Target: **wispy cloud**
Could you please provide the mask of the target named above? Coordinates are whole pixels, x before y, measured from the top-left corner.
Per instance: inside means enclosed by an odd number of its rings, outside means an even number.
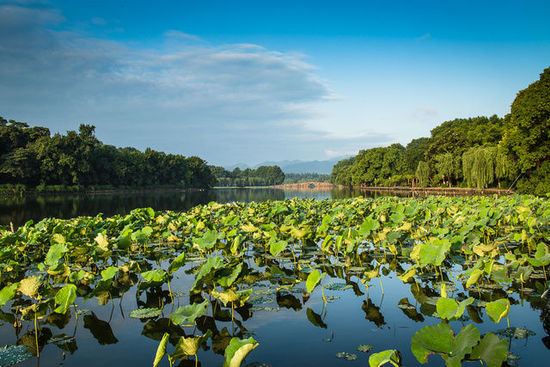
[[[254,159],[288,158],[311,155],[312,150],[321,150],[329,144],[353,143],[352,139],[334,138],[322,132],[307,130],[303,122],[316,116],[311,105],[331,99],[333,94],[302,55],[278,52],[253,44],[235,44],[213,45],[206,42],[183,43],[152,50],[107,40],[91,38],[82,34],[60,30],[65,20],[58,10],[7,5],[0,8],[0,88],[1,112],[5,117],[45,124],[54,130],[63,131],[76,128],[78,123],[87,122],[95,124],[100,138],[111,144],[147,147],[186,154],[195,154],[220,163]],[[165,32],[164,37],[197,41],[201,38],[174,30]]]
[[[423,34],[422,36],[418,37],[418,40],[422,40],[420,41],[425,40],[431,38],[431,33],[428,32],[428,33]]]

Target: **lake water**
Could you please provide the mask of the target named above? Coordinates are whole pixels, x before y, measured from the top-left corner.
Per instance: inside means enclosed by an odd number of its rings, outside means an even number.
[[[376,254],[364,254],[348,269],[342,262],[328,259],[320,267],[328,276],[323,279],[324,293],[329,302],[324,306],[319,287],[308,298],[303,295],[306,265],[299,269],[295,262],[306,264],[314,258],[324,258],[317,248],[301,252],[295,260],[290,256],[275,258],[258,250],[246,252],[243,259],[247,267],[264,275],[264,279],[250,284],[254,288],[253,297],[231,317],[231,310],[211,297],[207,315],[198,319],[196,327],[177,327],[170,324],[168,316],[178,306],[198,302],[189,292],[201,260],[189,258],[185,266],[177,272],[171,284],[174,300],[172,305],[167,286],[139,289],[140,275],[132,272],[126,277],[118,276],[107,297],[95,295],[85,285],[79,288],[77,301],[79,316],[72,308],[66,315],[51,315],[39,321],[40,359],[32,358],[23,362],[21,366],[151,366],[157,346],[164,332],[171,333],[171,342],[182,336],[202,335],[209,330],[215,335],[206,348],[198,350],[199,366],[221,366],[223,362],[223,349],[232,335],[241,338],[252,336],[261,343],[250,355],[242,367],[309,366],[367,366],[369,353],[358,351],[357,346],[364,344],[373,345],[373,351],[396,349],[401,351],[404,366],[421,366],[411,353],[410,342],[413,334],[425,325],[437,325],[442,321],[434,316],[436,306],[430,300],[437,296],[437,279],[419,276],[418,282],[407,284],[398,279],[396,269],[405,269],[412,264],[410,259],[399,257],[387,264],[381,274],[384,292],[375,278],[367,289],[361,282],[361,273],[370,264],[377,261]],[[296,197],[321,199],[360,196],[361,192],[346,190],[320,191],[286,191],[275,189],[220,189],[202,192],[158,192],[36,196],[0,201],[1,223],[21,224],[30,219],[39,220],[44,217],[65,218],[103,213],[105,217],[117,214],[125,214],[137,207],[149,207],[179,211],[212,201],[218,202],[280,200]],[[539,277],[507,288],[512,305],[509,316],[512,327],[529,330],[527,337],[508,337],[510,357],[507,366],[542,366],[550,356],[550,305],[544,305],[540,298],[547,282]],[[33,348],[35,341],[33,321],[23,322],[22,327],[14,328],[13,324],[19,307],[28,306],[28,300],[0,311],[0,345],[23,344]],[[449,323],[456,334],[467,323],[474,323],[482,334],[506,329],[506,318],[496,326],[479,307],[468,306],[465,318]],[[449,288],[449,292],[475,297],[487,302],[507,294],[501,289],[464,289],[459,281],[455,289]],[[166,269],[169,263],[158,259],[172,251],[159,249],[147,255],[135,254],[121,261],[133,260],[143,265],[152,264]],[[162,309],[162,315],[142,320],[128,317],[132,310],[149,307]],[[445,366],[442,357],[431,355],[428,366]],[[336,357],[341,351],[357,356],[353,361]],[[176,366],[195,366],[195,360],[191,359],[177,362]],[[166,356],[159,366],[169,366]],[[302,283],[289,287],[296,279],[301,279]],[[472,362],[463,365],[480,365]]]
[[[360,196],[361,192],[357,190],[342,189],[324,190],[307,190],[303,191],[266,188],[245,188],[241,189],[216,189],[205,191],[178,191],[174,190],[158,191],[119,192],[75,194],[46,194],[38,195],[34,194],[21,197],[0,198],[0,224],[8,225],[11,221],[16,226],[21,225],[31,219],[37,221],[47,217],[64,218],[71,218],[79,216],[94,216],[101,213],[106,217],[118,214],[124,215],[136,208],[151,207],[157,210],[163,210],[184,211],[199,204],[205,204],[212,201],[223,203],[239,201],[244,202],[274,200],[283,200],[296,197],[321,199],[332,198],[343,198]]]

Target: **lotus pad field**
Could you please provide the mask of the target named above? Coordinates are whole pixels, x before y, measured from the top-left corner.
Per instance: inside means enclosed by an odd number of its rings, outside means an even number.
[[[76,218],[71,220],[45,219],[35,224],[29,222],[18,228],[0,227],[0,342],[9,345],[0,351],[0,365],[24,364],[57,365],[101,365],[260,366],[353,366],[468,365],[542,365],[550,355],[550,302],[543,293],[548,289],[550,254],[550,203],[544,198],[514,195],[502,197],[431,197],[420,199],[385,197],[376,199],[316,200],[299,199],[261,202],[199,205],[184,213],[137,209],[125,216]]]

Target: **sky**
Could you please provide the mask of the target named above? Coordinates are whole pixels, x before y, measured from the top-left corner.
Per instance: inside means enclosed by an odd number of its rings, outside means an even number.
[[[359,150],[399,143],[406,145],[412,139],[429,135],[431,129],[443,122],[457,118],[507,114],[518,91],[529,86],[550,63],[550,1],[472,1],[413,1],[383,0],[375,1],[197,0],[191,1],[89,0],[0,0],[0,117],[47,127],[54,133],[77,129],[82,122],[96,126],[96,136],[106,144],[147,148],[189,156],[196,155],[215,165],[249,164],[285,160],[326,160],[354,154]]]

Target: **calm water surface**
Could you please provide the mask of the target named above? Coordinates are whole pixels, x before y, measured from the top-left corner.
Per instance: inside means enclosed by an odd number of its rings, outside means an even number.
[[[295,191],[266,188],[245,188],[243,189],[217,189],[206,191],[157,191],[79,194],[54,194],[30,195],[19,197],[0,198],[0,223],[5,225],[11,222],[16,226],[21,225],[31,219],[36,222],[46,217],[65,218],[71,218],[79,216],[94,216],[101,213],[106,217],[118,214],[125,215],[135,208],[150,207],[159,210],[185,211],[199,204],[205,204],[212,201],[223,203],[238,201],[244,202],[274,200],[283,200],[294,197],[319,199],[352,197],[362,195],[358,190],[341,190],[337,189],[325,191],[310,190],[302,191]]]

